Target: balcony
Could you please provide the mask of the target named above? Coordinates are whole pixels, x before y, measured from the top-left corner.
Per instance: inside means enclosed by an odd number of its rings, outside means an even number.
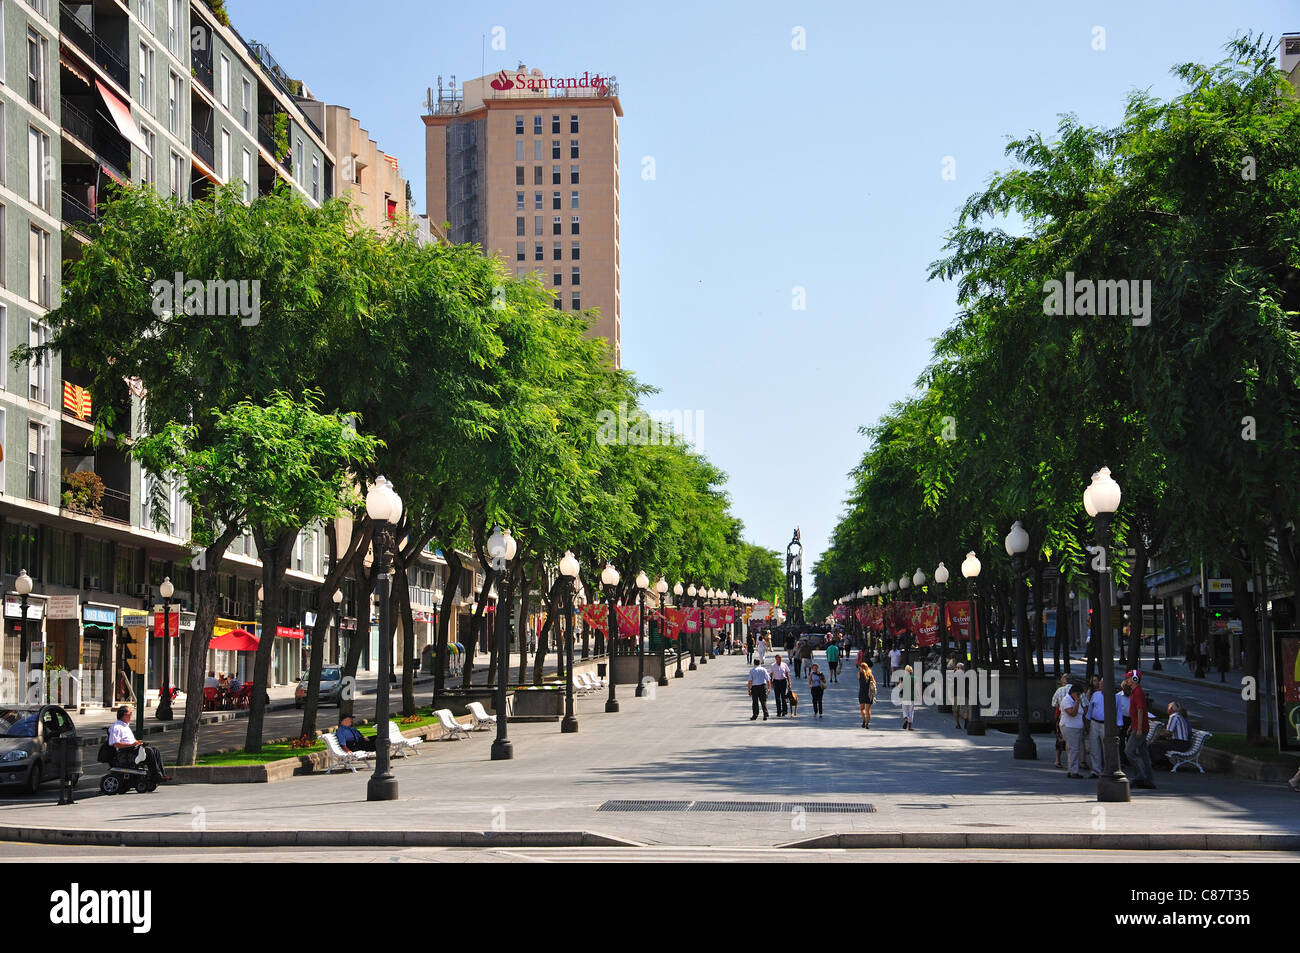
[[[201,44],[191,43],[191,65],[195,75],[210,92],[214,92],[213,65],[212,57],[213,43],[212,31],[197,22],[193,30],[202,35],[197,38],[202,40]],[[197,44],[201,48],[194,48]]]
[[[126,179],[130,163],[130,149],[112,121],[102,116],[93,117],[65,96],[60,105],[62,126],[64,131],[77,139],[122,178]]]
[[[124,88],[130,89],[130,72],[126,60],[126,49],[117,50],[95,30],[93,23],[93,10],[88,3],[84,8],[91,10],[92,19],[91,26],[78,16],[77,8],[67,3],[60,3],[60,27],[62,34],[89,56],[116,82]]]
[[[131,503],[129,493],[107,487],[102,487],[102,496],[97,503],[77,495],[80,491],[79,487],[65,479],[61,483],[60,509],[64,512],[97,518],[127,525],[131,525]]]
[[[276,137],[273,119],[265,114],[258,116],[257,131],[258,142],[274,157],[278,159]],[[287,161],[288,156],[286,150],[286,154],[283,161]]]
[[[65,189],[62,193],[62,217],[64,222],[74,225],[90,223],[97,220],[96,214]]]
[[[212,168],[215,168],[215,155],[213,142],[201,130],[196,127],[192,129],[192,146],[196,157]]]

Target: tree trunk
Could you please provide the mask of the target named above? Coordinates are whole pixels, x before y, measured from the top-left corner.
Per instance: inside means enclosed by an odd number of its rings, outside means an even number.
[[[1065,670],[1063,662],[1068,657],[1071,628],[1070,609],[1068,597],[1068,583],[1063,565],[1058,570],[1056,581],[1056,632],[1054,642],[1054,666],[1053,675],[1059,677]]]
[[[449,634],[451,619],[454,612],[457,592],[463,578],[463,563],[445,536],[441,536],[442,548],[448,567],[448,579],[443,591],[443,599],[438,627],[435,673],[434,707],[437,708],[437,700],[444,690],[449,658]],[[463,664],[461,684],[466,687],[472,683],[473,659],[472,652],[467,651]]]
[[[1044,628],[1045,607],[1044,562],[1040,557],[1033,563],[1033,587],[1035,616],[1031,627],[1037,651],[1037,673],[1040,677],[1045,675],[1044,652],[1045,633]]]
[[[1145,601],[1145,571],[1148,555],[1146,536],[1139,527],[1136,532],[1134,562],[1132,567],[1129,591],[1130,611],[1130,632],[1128,652],[1130,668],[1137,670],[1141,668],[1141,638],[1145,621],[1144,605]]]
[[[409,579],[405,568],[394,562],[394,595],[403,630],[401,639],[403,664],[402,681],[402,715],[409,715],[415,712],[416,708],[414,689],[414,680],[416,665],[414,657],[414,623],[410,597]]]
[[[487,600],[487,596],[496,577],[494,572],[490,568],[485,570],[484,584],[477,597],[477,603],[471,622],[471,628],[475,642],[477,642],[478,634],[485,631]],[[495,630],[486,632],[489,649],[489,659],[487,685],[491,686],[496,684],[498,664],[497,658],[498,644],[497,634]]]
[[[283,530],[272,540],[260,529],[254,527],[254,535],[262,565],[262,580],[263,598],[260,640],[255,654],[253,683],[244,751],[251,753],[261,752],[272,653],[277,629],[281,618],[282,583],[299,529]]]
[[[1242,622],[1243,660],[1243,677],[1253,681],[1256,690],[1247,695],[1245,709],[1245,735],[1248,743],[1255,743],[1261,738],[1261,719],[1262,709],[1260,697],[1262,691],[1260,666],[1261,658],[1261,641],[1254,594],[1248,591],[1248,583],[1253,572],[1250,550],[1242,543],[1235,547],[1244,558],[1228,558],[1226,562],[1232,576],[1234,610]],[[1213,652],[1213,637],[1207,632],[1204,639],[1207,645]]]
[[[205,672],[208,647],[218,613],[218,569],[226,551],[239,531],[238,525],[227,528],[203,553],[204,568],[195,572],[196,621],[194,631],[190,634],[186,680],[186,703],[176,764],[184,766],[194,765],[197,755],[200,720],[204,703]]]
[[[343,689],[340,694],[339,721],[354,712],[354,699],[360,692],[356,677],[363,646],[361,619],[358,619],[358,627],[351,641],[341,675],[343,679]],[[365,642],[369,637],[369,596],[374,590],[378,572],[378,562],[374,561],[363,574],[362,598],[359,605],[365,607]]]

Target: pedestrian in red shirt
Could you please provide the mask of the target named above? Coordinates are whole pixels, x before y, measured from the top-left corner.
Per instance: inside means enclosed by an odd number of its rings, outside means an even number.
[[[1125,750],[1130,762],[1130,769],[1134,777],[1130,787],[1142,789],[1155,789],[1153,765],[1150,756],[1147,739],[1149,727],[1147,700],[1140,683],[1141,671],[1133,670],[1126,673],[1123,684],[1131,689],[1129,715],[1130,731]]]

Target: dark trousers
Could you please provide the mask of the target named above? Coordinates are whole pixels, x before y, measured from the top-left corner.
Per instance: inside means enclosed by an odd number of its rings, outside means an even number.
[[[1192,746],[1191,740],[1177,740],[1169,738],[1152,741],[1149,746],[1151,761],[1167,760],[1168,751],[1187,752]]]
[[[764,718],[768,717],[766,686],[753,686],[751,689],[751,695],[753,714],[753,718],[756,719],[759,713],[760,704]]]
[[[797,656],[793,660],[793,666],[794,670],[793,673],[795,677],[799,677],[801,673],[802,659]]]
[[[787,679],[773,679],[772,685],[776,704],[778,717],[787,714],[788,699],[786,694],[788,685]]]
[[[824,686],[812,687],[811,691],[814,714],[823,714],[823,702]]]
[[[137,749],[119,749],[115,766],[127,768],[145,768],[155,776],[161,776],[165,774],[163,763],[159,750],[152,746],[146,745],[142,747],[146,756],[142,765],[137,763],[138,754]]]

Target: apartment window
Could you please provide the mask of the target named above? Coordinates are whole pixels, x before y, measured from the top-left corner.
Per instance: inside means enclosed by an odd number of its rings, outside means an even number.
[[[543,234],[543,216],[534,216],[534,236],[540,236]]]
[[[245,148],[242,152],[242,176],[244,201],[251,203],[253,199],[253,188],[251,164],[251,152]]]
[[[539,191],[534,191],[534,210],[543,210],[543,193]]]
[[[38,558],[39,533],[37,526],[8,519],[5,524],[4,535],[4,560],[5,572],[11,575],[16,575],[24,568],[35,578],[40,578],[40,562]]]
[[[539,139],[535,139],[533,142],[533,157],[534,161],[543,161],[543,142]]]
[[[140,131],[147,150],[142,156],[142,174],[141,183],[151,185],[156,185],[156,173],[153,156],[156,150],[156,135],[145,126],[141,124]]]
[[[7,319],[7,306],[0,304],[0,354],[8,355]],[[0,390],[8,390],[7,374],[9,362],[6,358],[0,361]],[[4,429],[0,424],[0,460],[3,460],[3,451]],[[4,467],[0,465],[0,492],[3,492],[3,473]]]
[[[542,115],[534,115],[533,120],[533,135],[542,135]]]
[[[561,184],[561,170],[560,166],[552,166],[552,184],[555,185]]]
[[[524,135],[524,117],[521,115],[515,115],[515,131],[516,135]]]
[[[580,270],[579,266],[573,266],[571,270],[571,285],[576,286],[580,284]]]
[[[515,146],[515,158],[517,162],[521,162],[525,160],[525,141],[521,139],[516,141]]]
[[[571,190],[570,208],[574,210],[579,209],[579,194],[578,190]]]
[[[571,223],[571,234],[576,235],[580,233],[579,220],[579,216],[572,216]]]
[[[29,399],[47,406],[50,404],[51,359],[48,351],[43,351],[38,354],[34,354],[29,361]],[[29,322],[29,343],[32,348],[48,344],[50,338],[50,331],[41,321],[32,318]]]
[[[228,57],[224,54],[220,54],[219,59],[219,70],[218,75],[219,81],[220,101],[223,106],[228,109],[230,108],[230,94],[231,90],[230,75],[230,62]]]
[[[154,0],[137,0],[137,16],[149,31],[153,32],[155,27],[154,4]]]
[[[301,187],[303,183],[305,173],[304,156],[304,146],[302,137],[296,139],[294,163],[294,172],[296,180]]]
[[[231,136],[228,130],[222,129],[220,138],[221,146],[221,174],[223,183],[228,183],[231,178],[231,171],[232,167],[231,156]]]
[[[534,261],[544,261],[544,252],[543,243],[539,242],[535,243],[534,256]]]
[[[561,234],[562,225],[561,224],[561,216],[555,216],[553,219],[553,229],[552,234],[557,235]]]
[[[561,148],[559,140],[552,140],[552,159],[557,159],[561,158]]]
[[[553,260],[558,261],[562,260],[562,244],[556,241],[553,245]]]
[[[579,159],[579,141],[575,139],[570,141],[570,159]]]
[[[552,134],[558,134],[561,132],[560,125],[560,115],[552,115],[551,120],[551,130]]]
[[[553,286],[558,287],[562,286],[562,276],[561,272],[557,271],[553,273]]]
[[[311,191],[313,200],[320,201],[320,166],[319,157],[314,155],[312,158],[312,187]]]
[[[0,203],[0,287],[7,287],[7,268],[6,264],[7,246],[7,230],[6,207]],[[0,381],[3,380],[5,364],[2,356],[8,351],[3,346],[4,326],[0,322]],[[0,306],[0,319],[3,319],[3,306]],[[1,388],[4,383],[0,383]]]
[[[571,294],[571,310],[576,311],[581,310],[581,301],[580,292],[574,290]]]
[[[579,131],[579,118],[577,114],[571,114],[570,119],[570,133],[576,135]]]
[[[169,159],[170,193],[173,198],[185,199],[186,171],[185,161],[179,153],[171,150]]]
[[[5,432],[6,419],[4,410],[0,407],[0,455],[5,454],[5,445],[6,441],[5,436]],[[4,467],[0,467],[0,494],[5,493],[6,485]]]
[[[539,185],[543,184],[543,171],[542,166],[538,165],[534,167],[533,185]]]
[[[570,169],[570,180],[571,184],[575,185],[579,184],[579,166],[573,164]]]
[[[28,434],[28,479],[27,498],[33,501],[45,503],[49,502],[49,427],[36,423],[29,423]]]
[[[557,210],[561,209],[561,196],[560,192],[556,191],[552,193],[552,209]]]
[[[575,261],[580,260],[580,243],[574,240],[571,244],[571,260]]]
[[[168,91],[168,103],[169,131],[174,134],[179,134],[181,120],[181,99],[183,91],[181,77],[173,71],[169,70]]]
[[[7,135],[5,121],[5,109],[3,101],[0,101],[0,184],[7,184]],[[3,55],[0,53],[0,71],[3,71]],[[3,44],[3,30],[0,26],[0,44]],[[0,86],[3,82],[2,75],[0,77]],[[0,17],[0,24],[4,19]]]
[[[154,50],[147,42],[140,42],[140,51],[139,84],[138,99],[141,105],[150,110],[154,109]]]
[[[516,210],[521,211],[525,209],[525,193],[522,191],[516,191]]]
[[[49,210],[50,174],[50,142],[49,137],[33,126],[29,126],[29,148],[28,152],[29,164],[29,201],[47,211]]]
[[[46,77],[48,58],[48,42],[46,38],[30,27],[27,35],[28,57],[28,101],[41,112],[48,112],[48,101]]]
[[[526,261],[526,242],[516,242],[516,260],[520,262]]]
[[[518,216],[516,219],[516,232],[517,236],[521,236],[525,234],[525,220],[523,216]]]
[[[34,225],[29,230],[29,298],[44,307],[48,307],[50,300],[50,234]]]
[[[175,55],[180,58],[185,45],[182,41],[185,34],[183,18],[184,14],[184,0],[169,0],[168,41],[169,50]]]
[[[246,78],[242,80],[242,114],[241,121],[244,128],[251,131],[251,111],[252,89],[251,82]]]
[[[516,185],[525,185],[525,175],[524,166],[520,165],[516,167]]]

